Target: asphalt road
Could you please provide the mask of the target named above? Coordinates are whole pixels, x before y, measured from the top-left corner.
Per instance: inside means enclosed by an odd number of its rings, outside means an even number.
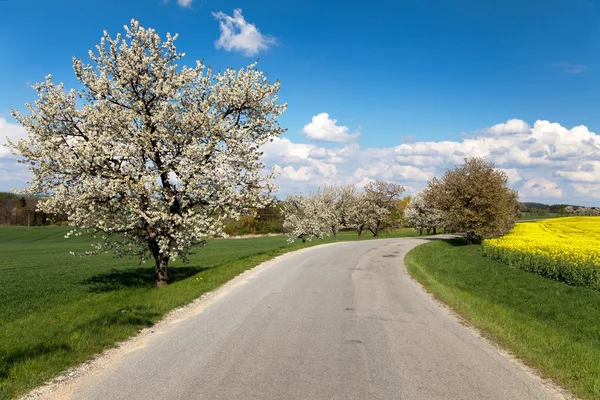
[[[538,399],[561,398],[557,393],[461,324],[407,275],[402,261],[407,251],[425,241],[420,239],[391,239],[385,240],[341,243],[316,247],[286,256],[271,265],[260,267],[236,279],[180,316],[120,350],[103,365],[63,386],[47,397],[83,399],[452,399]]]

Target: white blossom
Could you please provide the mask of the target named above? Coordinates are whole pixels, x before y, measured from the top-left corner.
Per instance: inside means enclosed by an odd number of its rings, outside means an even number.
[[[399,224],[399,216],[394,214],[394,201],[405,189],[400,185],[383,181],[376,181],[366,185],[363,193],[356,193],[353,185],[343,186],[327,186],[306,197],[299,195],[289,196],[284,207],[283,212],[285,219],[284,226],[290,231],[290,240],[293,241],[296,237],[306,240],[331,234],[335,236],[340,226],[350,227],[356,230],[361,237],[363,230],[370,230],[376,237],[383,229],[395,227]]]
[[[424,192],[422,191],[413,196],[407,206],[404,212],[404,218],[408,225],[421,233],[425,230],[430,231],[430,230],[439,228],[442,224],[442,212],[428,204]]]
[[[27,129],[28,137],[10,145],[34,175],[25,193],[49,195],[39,206],[45,212],[66,214],[72,224],[81,229],[92,228],[102,232],[105,239],[95,247],[96,251],[113,250],[118,255],[134,254],[144,260],[153,256],[157,266],[157,283],[165,282],[168,261],[187,255],[192,247],[215,235],[224,235],[222,228],[225,218],[235,218],[269,202],[273,175],[263,176],[260,147],[280,135],[285,130],[276,122],[287,106],[276,102],[280,82],[270,83],[254,63],[238,71],[230,69],[216,73],[197,60],[195,67],[177,67],[184,54],[177,52],[174,42],[177,36],[166,35],[164,42],[153,29],[146,29],[133,19],[123,39],[120,34],[113,39],[106,31],[95,51],[88,52],[92,65],[74,57],[74,71],[83,89],[65,91],[64,84],[55,84],[50,74],[43,83],[35,85],[38,97],[34,104],[28,104],[31,113],[25,116],[13,110],[13,116]]]
[[[293,242],[297,239],[302,239],[302,241],[311,241],[315,238],[323,238],[330,235],[331,231],[327,214],[323,210],[319,195],[314,194],[309,196],[297,195],[288,195],[282,206],[282,213],[284,217],[283,227],[288,232],[289,242]]]
[[[320,214],[330,228],[331,232],[335,239],[339,227],[346,224],[346,219],[348,215],[351,201],[355,195],[355,187],[351,185],[344,186],[340,185],[330,185],[318,190],[313,196],[315,197],[314,201],[319,204],[321,209]]]
[[[394,201],[406,190],[402,185],[384,181],[374,181],[367,184],[364,189],[363,210],[368,216],[365,227],[372,232],[374,236],[378,236],[381,231],[387,228],[395,227],[401,221],[393,214],[394,206]]]
[[[355,189],[353,185],[344,186],[330,185],[318,190],[308,196],[296,195],[288,196],[285,202],[282,210],[284,217],[284,228],[289,231],[290,241],[300,238],[304,240],[311,240],[315,237],[322,238],[326,236],[332,235],[336,238],[339,227],[346,224],[346,220],[351,202],[355,195]]]
[[[367,229],[367,225],[371,222],[371,217],[369,213],[367,213],[368,207],[368,199],[365,193],[360,193],[352,197],[348,204],[345,219],[345,225],[352,228],[358,232],[358,236],[362,236],[363,231]]]
[[[600,208],[596,207],[579,207],[567,206],[564,210],[566,214],[571,214],[581,216],[599,216],[600,214]]]

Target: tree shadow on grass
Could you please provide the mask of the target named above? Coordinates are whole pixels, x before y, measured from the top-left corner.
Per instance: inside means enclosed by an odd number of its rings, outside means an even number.
[[[423,238],[429,241],[443,241],[449,244],[454,247],[458,247],[467,246],[468,244],[466,237],[445,238],[441,237],[430,237],[426,238]]]
[[[153,325],[156,319],[160,315],[158,312],[149,310],[144,306],[136,305],[138,306],[126,307],[121,309],[108,312],[90,320],[85,321],[82,325],[78,326],[77,330],[81,330],[82,332],[89,331],[95,332],[96,334],[101,333],[105,329],[116,326],[126,327],[128,326],[137,328],[142,327],[149,327]]]
[[[88,291],[94,293],[103,293],[128,288],[151,288],[155,286],[155,273],[153,267],[140,267],[142,268],[126,269],[122,270],[114,269],[102,274],[96,275],[80,283],[89,286]],[[171,283],[186,279],[196,274],[210,268],[211,267],[184,266],[181,267],[173,267],[169,268],[169,282]]]
[[[59,344],[41,344],[23,349],[16,349],[0,355],[0,379],[6,379],[10,375],[10,371],[15,365],[28,360],[55,353],[64,352],[69,352],[72,348],[64,343]]]

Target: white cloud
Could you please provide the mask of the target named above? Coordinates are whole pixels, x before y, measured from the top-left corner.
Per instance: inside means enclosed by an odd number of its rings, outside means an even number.
[[[314,167],[303,167],[295,168],[292,166],[286,166],[282,168],[278,165],[275,166],[275,171],[281,178],[293,181],[297,181],[304,182],[308,181],[313,178]]]
[[[561,177],[571,182],[591,183],[595,183],[600,182],[600,161],[591,161],[577,166],[577,170],[557,171],[557,176]]]
[[[537,199],[544,199],[548,198],[553,199],[563,198],[563,189],[558,186],[556,182],[543,178],[534,178],[526,181],[519,189],[519,193],[521,197]]]
[[[566,202],[587,205],[600,205],[597,200],[600,196],[594,190],[600,191],[600,136],[590,131],[584,125],[569,129],[559,124],[541,120],[535,122],[532,127],[519,120],[510,120],[505,123],[481,130],[483,136],[464,138],[459,141],[436,141],[405,143],[385,148],[362,148],[358,142],[338,143],[337,147],[324,147],[314,144],[299,144],[286,139],[278,139],[266,146],[264,160],[267,165],[292,166],[279,181],[283,192],[313,190],[317,187],[332,183],[361,185],[371,180],[382,179],[401,183],[415,191],[421,189],[433,176],[441,176],[445,170],[462,164],[466,157],[479,156],[493,162],[508,175],[510,185],[518,190],[523,201]]]
[[[328,113],[320,113],[312,118],[311,122],[303,127],[302,133],[312,140],[332,142],[346,142],[358,140],[360,134],[359,132],[353,133],[349,133],[349,128],[345,126],[337,126],[337,120],[330,118]]]
[[[254,24],[248,23],[243,16],[241,9],[235,9],[232,17],[222,12],[211,13],[219,22],[221,35],[215,43],[217,49],[223,48],[227,51],[240,51],[248,56],[253,56],[277,43],[277,39],[269,35],[263,35]],[[191,0],[180,0],[178,1],[191,2]]]
[[[508,181],[510,185],[513,185],[518,182],[522,180],[522,177],[517,168],[500,168],[502,171],[506,173],[508,177]]]
[[[0,181],[4,182],[8,182],[11,184],[15,184],[20,187],[24,186],[25,182],[31,178],[31,173],[25,168],[15,163],[14,164],[10,163],[5,165],[0,163]],[[9,189],[7,188],[3,189],[0,189],[0,191],[5,191]]]
[[[0,158],[6,157],[11,155],[11,150],[6,146],[7,142],[7,138],[13,141],[18,141],[18,140],[27,136],[25,129],[21,125],[17,124],[8,123],[4,117],[0,116]]]
[[[509,135],[514,134],[523,134],[528,132],[530,128],[527,123],[519,119],[511,119],[504,123],[500,123],[488,128],[482,130],[482,133],[493,136]]]
[[[576,183],[572,185],[576,193],[583,198],[587,198],[600,199],[600,184],[591,184],[587,183],[583,184],[579,183]],[[595,205],[598,205],[596,201]]]
[[[351,143],[334,148],[326,148],[311,144],[302,144],[294,143],[286,138],[278,138],[263,147],[263,160],[269,167],[275,164],[275,170],[280,174],[278,181],[283,193],[313,190],[320,186],[332,184],[354,184],[360,187],[374,179],[382,179],[404,183],[408,186],[421,187],[422,183],[434,177],[435,168],[421,168],[410,165],[401,165],[394,162],[395,148],[373,148],[361,149],[358,143]]]
[[[17,163],[16,158],[12,153],[10,148],[7,145],[7,138],[15,142],[27,136],[25,129],[21,125],[17,124],[9,123],[4,117],[0,116],[0,182],[4,183],[0,189],[1,191],[8,190],[12,186],[23,187],[26,180],[30,179],[31,175],[24,165]]]
[[[192,5],[193,0],[177,0],[177,4],[182,7],[187,8],[191,8],[191,3]]]

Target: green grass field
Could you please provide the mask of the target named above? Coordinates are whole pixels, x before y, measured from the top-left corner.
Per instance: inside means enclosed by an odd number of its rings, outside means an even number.
[[[413,249],[406,257],[406,265],[410,273],[440,300],[449,305],[487,335],[511,351],[518,357],[582,398],[600,399],[600,292],[580,287],[571,286],[514,268],[482,256],[480,246],[465,246],[461,241],[434,241]]]
[[[70,255],[68,251],[82,251],[90,248],[90,239],[84,237],[64,239],[69,227],[0,227],[0,272],[2,287],[0,293],[0,398],[12,398],[63,372],[68,368],[89,359],[95,354],[153,324],[172,309],[186,304],[221,285],[245,270],[277,255],[300,248],[333,241],[329,239],[289,245],[283,235],[257,238],[212,240],[192,256],[189,264],[173,263],[170,273],[175,282],[163,289],[154,289],[154,272],[151,264],[141,265],[134,259],[118,259],[106,254],[82,258]],[[416,235],[412,229],[404,229],[381,237],[403,237]],[[338,241],[355,240],[357,235],[351,231],[338,234]]]

